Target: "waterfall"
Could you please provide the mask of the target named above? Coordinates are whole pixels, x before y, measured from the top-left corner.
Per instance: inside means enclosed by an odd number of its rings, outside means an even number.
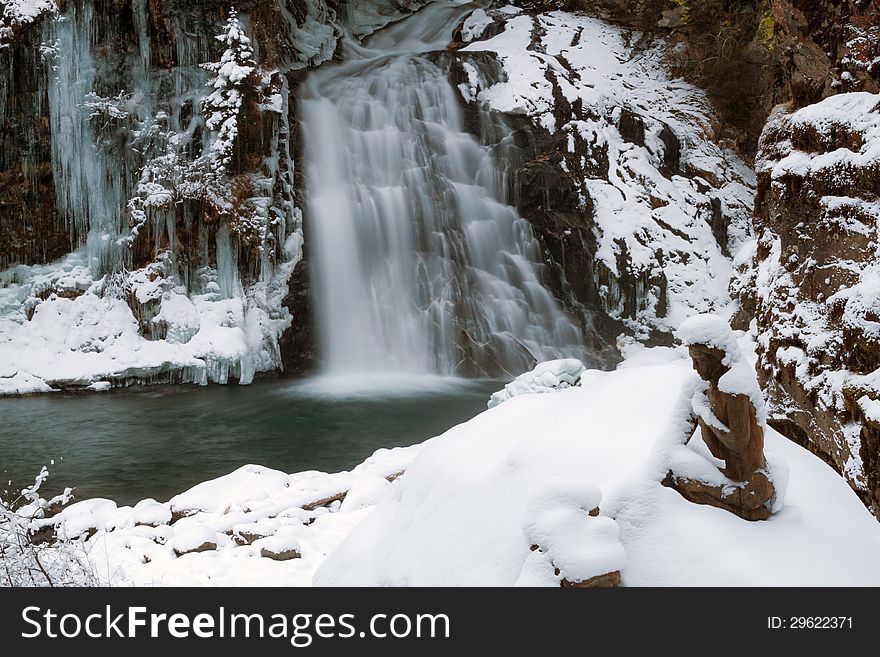
[[[580,326],[567,316],[542,282],[544,265],[533,229],[507,201],[506,161],[503,149],[486,146],[465,131],[461,105],[444,72],[424,54],[445,47],[456,24],[469,9],[440,1],[376,35],[365,47],[348,41],[346,62],[311,73],[302,91],[301,108],[305,146],[307,239],[310,243],[318,330],[327,374],[392,373],[488,376],[516,374],[531,368],[534,362],[567,356],[582,357],[584,350]]]

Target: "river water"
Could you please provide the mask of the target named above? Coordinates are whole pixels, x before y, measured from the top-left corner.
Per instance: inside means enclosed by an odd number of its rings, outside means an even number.
[[[44,464],[50,469],[49,490],[56,491],[65,486],[77,486],[77,498],[106,497],[127,505],[148,497],[164,500],[202,481],[222,475],[250,462],[289,472],[308,470],[334,471],[349,470],[379,448],[410,445],[432,437],[484,410],[489,394],[500,387],[500,383],[440,381],[407,394],[406,383],[373,397],[327,395],[322,385],[273,381],[244,386],[157,386],[96,393],[58,393],[32,397],[0,399],[0,471],[3,489],[10,479],[18,486],[28,483]]]

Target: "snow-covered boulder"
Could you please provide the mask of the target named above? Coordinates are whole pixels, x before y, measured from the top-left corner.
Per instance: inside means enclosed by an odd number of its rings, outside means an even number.
[[[138,502],[132,509],[134,524],[150,526],[154,527],[167,524],[172,520],[172,512],[167,505],[159,503],[151,498]]]
[[[578,385],[582,374],[587,369],[578,359],[558,359],[538,364],[534,369],[519,376],[502,389],[491,396],[487,407],[492,408],[516,396],[526,394],[535,394],[551,392]]]
[[[206,526],[201,524],[192,523],[186,527],[176,531],[171,542],[171,546],[177,556],[182,556],[188,554],[209,551],[217,549],[217,538],[216,533]]]
[[[620,570],[625,562],[625,552],[619,540],[619,528],[614,520],[600,515],[601,490],[581,479],[566,482],[556,481],[551,487],[534,495],[527,505],[523,532],[533,554],[528,556],[521,572],[514,585],[518,586],[555,585],[572,586],[617,585],[620,581]]]
[[[288,561],[294,559],[300,559],[302,556],[302,548],[295,529],[291,527],[285,527],[280,530],[273,536],[261,539],[253,543],[253,547],[258,549],[261,557],[271,559],[275,561]]]

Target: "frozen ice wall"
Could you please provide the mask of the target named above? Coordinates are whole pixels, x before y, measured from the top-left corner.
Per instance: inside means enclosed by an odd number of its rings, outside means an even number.
[[[223,58],[227,42],[216,39],[228,17],[219,9],[213,14],[171,1],[154,6],[140,0],[98,11],[92,0],[65,3],[62,13],[42,19],[43,88],[51,136],[51,157],[57,220],[75,250],[57,263],[16,266],[2,273],[0,296],[0,394],[41,390],[51,386],[85,386],[105,379],[116,385],[139,381],[250,382],[256,372],[280,368],[279,338],[292,319],[282,304],[291,270],[301,256],[300,214],[294,203],[288,80],[282,72],[331,55],[326,25],[300,42],[313,44],[311,55],[287,51],[267,57],[277,68],[255,65],[253,73],[232,90],[244,101],[228,111],[243,135],[224,169],[206,157],[217,135],[207,125],[203,101],[224,75],[203,66]],[[317,25],[327,7],[316,0],[298,30]],[[237,15],[242,38],[256,45],[251,16]]]

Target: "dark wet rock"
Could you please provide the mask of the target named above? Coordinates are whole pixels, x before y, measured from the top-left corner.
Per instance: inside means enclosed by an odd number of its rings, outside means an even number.
[[[268,558],[277,561],[286,561],[301,558],[301,553],[295,549],[289,549],[276,551],[263,547],[260,551],[261,557]]]
[[[561,588],[616,588],[621,586],[621,575],[620,571],[613,571],[613,572],[595,576],[583,581],[577,581],[573,582],[563,578],[560,584]]]
[[[217,550],[217,544],[213,542],[207,541],[193,548],[182,550],[174,548],[175,555],[179,557],[188,554]]]

